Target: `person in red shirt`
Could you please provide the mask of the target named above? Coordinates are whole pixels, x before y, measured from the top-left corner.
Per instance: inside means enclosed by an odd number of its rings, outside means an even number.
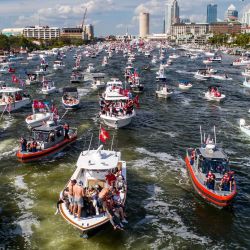
[[[109,186],[114,186],[114,184],[116,180],[116,176],[109,170],[108,174],[105,176],[107,182]]]

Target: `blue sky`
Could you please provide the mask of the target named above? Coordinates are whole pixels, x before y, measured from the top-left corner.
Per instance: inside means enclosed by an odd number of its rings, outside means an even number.
[[[84,10],[87,6],[88,9],[86,22],[94,25],[96,36],[111,34],[124,34],[127,28],[131,34],[138,34],[138,13],[143,10],[149,11],[150,15],[150,33],[161,33],[163,28],[164,6],[165,0],[77,0],[0,0],[0,29],[14,27],[24,27],[28,25],[36,25],[40,22],[41,25],[57,26],[62,27],[74,27],[80,24],[83,16]],[[226,9],[232,2],[240,13],[245,9],[250,7],[250,0],[217,0],[212,1],[206,0],[179,0],[180,12],[181,17],[189,17],[192,21],[203,22],[206,20],[206,5],[209,3],[216,3],[218,6],[218,18],[223,20]]]

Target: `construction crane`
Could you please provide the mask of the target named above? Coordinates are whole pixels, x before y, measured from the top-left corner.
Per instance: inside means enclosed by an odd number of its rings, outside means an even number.
[[[83,18],[81,28],[82,26],[82,30],[84,33],[84,25],[86,17],[87,12],[87,8],[85,8],[85,10]]]

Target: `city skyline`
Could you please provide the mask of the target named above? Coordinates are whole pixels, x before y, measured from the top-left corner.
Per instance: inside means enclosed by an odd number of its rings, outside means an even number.
[[[40,20],[40,25],[45,25],[63,27],[74,27],[80,24],[82,20],[84,11],[88,7],[86,23],[95,25],[95,32],[97,36],[112,34],[124,34],[128,28],[129,34],[138,34],[138,19],[140,11],[148,11],[150,14],[150,32],[155,33],[161,33],[162,31],[166,0],[151,0],[147,1],[139,0],[129,0],[123,2],[112,0],[88,0],[84,1],[76,0],[72,1],[68,0],[44,0],[43,2],[36,0],[1,0],[0,7],[0,29],[16,27],[24,27],[28,25],[38,25]],[[233,4],[239,12],[239,17],[242,17],[243,8],[245,9],[250,8],[250,4],[237,0],[216,1],[194,0],[190,1],[182,0],[178,0],[181,18],[189,18],[193,21],[200,22],[206,22],[206,17],[207,5],[213,3],[218,5],[218,19],[223,20],[227,9],[230,4]]]

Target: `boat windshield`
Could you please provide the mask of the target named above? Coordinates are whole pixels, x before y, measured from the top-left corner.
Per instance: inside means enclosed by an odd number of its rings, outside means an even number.
[[[229,171],[228,161],[225,159],[208,159],[204,158],[199,160],[199,168],[201,168],[202,173],[207,174],[210,170],[214,173],[217,173],[224,174],[224,173]]]

